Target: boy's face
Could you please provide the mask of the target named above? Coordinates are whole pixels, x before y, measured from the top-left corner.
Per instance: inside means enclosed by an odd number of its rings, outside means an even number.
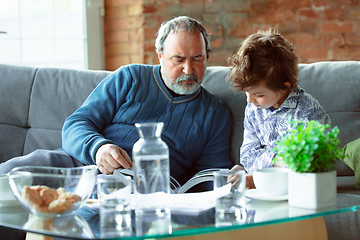
[[[248,103],[252,103],[257,107],[262,109],[266,109],[271,107],[275,109],[279,108],[281,105],[285,100],[289,93],[285,90],[280,90],[276,92],[268,88],[265,81],[264,81],[260,83],[251,87],[250,87],[246,90],[247,100]],[[289,88],[290,83],[285,83]]]

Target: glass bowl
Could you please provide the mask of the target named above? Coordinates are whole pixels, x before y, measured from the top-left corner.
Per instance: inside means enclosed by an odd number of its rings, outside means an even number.
[[[8,178],[6,174],[0,174],[0,207],[7,206],[14,206],[19,205],[19,203],[18,201],[11,190],[8,182]]]
[[[47,167],[41,166],[27,166],[17,167],[13,169],[7,174],[10,187],[13,193],[23,207],[34,214],[49,217],[60,216],[74,214],[88,199],[93,192],[95,186],[97,173],[97,167],[94,165],[89,166],[70,168]]]

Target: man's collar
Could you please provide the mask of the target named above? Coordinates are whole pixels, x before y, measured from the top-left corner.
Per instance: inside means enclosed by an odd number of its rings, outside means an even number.
[[[167,98],[171,103],[180,103],[188,101],[196,97],[201,91],[201,86],[195,93],[187,95],[180,95],[175,93],[165,85],[164,81],[162,78],[160,70],[160,65],[156,65],[155,67],[154,65],[153,72],[154,78],[156,82],[160,89]],[[175,94],[177,95],[173,95],[172,92]]]

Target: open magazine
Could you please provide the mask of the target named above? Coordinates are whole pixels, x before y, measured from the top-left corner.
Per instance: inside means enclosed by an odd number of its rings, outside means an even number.
[[[212,169],[206,169],[201,171],[196,174],[190,179],[182,186],[180,185],[176,179],[171,176],[170,177],[170,189],[172,194],[180,194],[185,193],[194,186],[204,182],[211,181],[213,181],[213,173],[217,171],[228,171],[228,169],[214,168]],[[113,175],[121,174],[133,177],[134,173],[132,169],[118,169],[114,171]]]
[[[208,169],[201,171],[196,174],[190,179],[182,186],[178,182],[177,180],[170,176],[170,187],[171,191],[170,198],[170,208],[172,214],[181,215],[197,215],[205,211],[215,207],[215,202],[218,197],[224,193],[221,191],[211,191],[188,193],[187,191],[198,184],[209,181],[213,182],[213,176],[214,172],[219,171],[228,171],[228,169],[218,169]],[[132,169],[118,169],[114,171],[113,175],[122,178],[125,176],[129,176],[133,179],[134,173]],[[91,204],[91,208],[99,209],[99,202]],[[130,205],[133,210],[136,206],[131,203],[135,202],[132,199]],[[132,193],[131,197],[134,198],[135,197]]]

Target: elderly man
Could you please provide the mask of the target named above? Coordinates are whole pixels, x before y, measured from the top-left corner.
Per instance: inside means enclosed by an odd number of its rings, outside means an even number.
[[[128,168],[132,166],[131,155],[133,144],[139,139],[134,124],[144,122],[164,122],[164,129],[161,137],[168,145],[170,153],[170,173],[180,184],[184,183],[197,172],[209,168],[230,168],[232,164],[229,156],[231,123],[229,110],[220,100],[201,87],[208,60],[210,50],[208,33],[199,22],[188,17],[178,17],[163,23],[158,32],[156,43],[156,50],[161,65],[150,65],[134,64],[123,66],[107,77],[98,85],[85,101],[81,107],[68,117],[63,126],[62,139],[63,149],[54,151],[38,150],[28,155],[12,159],[0,165],[0,173],[4,173],[19,165],[40,165],[62,167],[70,167],[96,164],[102,173],[109,174],[121,167]]]

